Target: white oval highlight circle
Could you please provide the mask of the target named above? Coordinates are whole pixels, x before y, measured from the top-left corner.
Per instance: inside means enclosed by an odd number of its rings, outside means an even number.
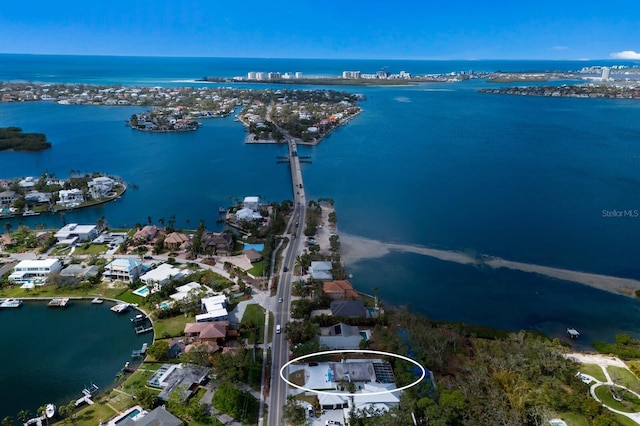
[[[299,357],[289,361],[279,371],[280,378],[286,383],[294,388],[304,391],[327,395],[352,396],[363,395],[363,393],[347,393],[335,391],[325,391],[306,388],[293,383],[284,377],[284,371],[289,365],[302,360],[322,355],[351,353],[364,354],[372,354],[393,357],[407,361],[418,367],[422,372],[420,377],[415,381],[399,388],[377,392],[367,392],[364,395],[379,395],[394,393],[408,389],[420,383],[426,377],[426,369],[418,362],[410,358],[398,354],[380,351],[361,349],[363,350],[336,350],[317,352]]]

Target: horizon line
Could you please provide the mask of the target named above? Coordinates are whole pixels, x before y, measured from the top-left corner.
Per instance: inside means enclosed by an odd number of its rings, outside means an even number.
[[[43,56],[97,57],[147,58],[160,58],[164,59],[168,58],[183,59],[251,59],[274,60],[324,60],[347,61],[370,61],[377,60],[400,61],[465,61],[469,62],[488,61],[544,61],[567,62],[612,61],[639,62],[638,60],[617,58],[581,58],[567,59],[539,58],[427,58],[405,57],[400,58],[386,57],[357,58],[337,57],[307,57],[263,56],[200,56],[178,55],[147,55],[131,54],[63,53],[34,53],[12,52],[0,52],[0,55]]]

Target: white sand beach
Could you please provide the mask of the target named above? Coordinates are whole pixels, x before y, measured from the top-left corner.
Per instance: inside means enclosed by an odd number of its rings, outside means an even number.
[[[617,294],[635,297],[634,291],[640,289],[640,281],[632,279],[596,274],[507,260],[501,258],[484,255],[478,256],[471,253],[449,250],[443,250],[405,244],[385,243],[370,239],[349,235],[342,233],[340,237],[342,257],[343,262],[348,265],[363,259],[383,257],[392,251],[409,252],[436,258],[440,260],[472,265],[485,265],[494,269],[505,268],[543,275],[552,278],[580,283],[586,285]]]

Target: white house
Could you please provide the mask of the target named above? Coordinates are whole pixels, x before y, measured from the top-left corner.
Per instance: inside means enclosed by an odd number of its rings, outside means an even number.
[[[244,208],[248,208],[252,210],[257,211],[259,208],[259,197],[255,196],[248,196],[244,198],[243,205]]]
[[[81,225],[74,223],[66,225],[53,235],[58,241],[58,243],[73,244],[77,242],[88,241],[92,240],[98,236],[96,225]]]
[[[44,285],[47,278],[51,273],[61,270],[62,266],[58,259],[45,259],[41,260],[23,260],[15,266],[14,271],[8,278],[11,283],[16,283],[40,285]]]
[[[132,258],[120,258],[114,260],[106,266],[103,275],[106,278],[112,280],[118,280],[132,282],[138,278],[142,269],[142,263]]]
[[[201,299],[201,307],[203,311],[203,314],[196,315],[196,322],[205,322],[224,321],[228,320],[228,313],[226,309],[227,303],[227,299],[226,295],[219,295]]]
[[[191,282],[182,286],[176,287],[176,293],[170,295],[169,297],[175,301],[179,301],[183,300],[188,297],[191,292],[198,292],[203,293],[207,295],[212,294],[212,291],[207,287],[195,282]]]
[[[80,204],[84,202],[84,196],[81,190],[76,188],[69,190],[59,190],[59,201],[56,203],[63,206],[75,206]]]
[[[262,215],[260,213],[246,207],[239,210],[235,213],[235,217],[237,221],[247,220],[250,221],[256,220],[260,220],[262,219]]]
[[[114,187],[116,183],[113,179],[107,176],[100,176],[93,179],[87,183],[92,199],[98,199],[102,198],[107,197]]]
[[[152,269],[140,276],[141,281],[148,286],[153,286],[153,291],[159,290],[161,286],[168,284],[173,279],[180,279],[184,277],[184,271],[167,263],[163,263],[156,268]]]
[[[25,190],[29,190],[33,189],[37,181],[32,177],[30,176],[26,177],[18,182],[18,186],[22,189]]]

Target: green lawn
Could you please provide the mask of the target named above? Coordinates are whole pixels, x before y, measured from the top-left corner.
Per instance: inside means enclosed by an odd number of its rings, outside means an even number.
[[[265,316],[265,311],[259,304],[251,304],[247,306],[242,319],[241,324],[244,328],[241,337],[249,339],[249,344],[259,343],[263,343]],[[256,326],[258,329],[257,334],[254,329]]]
[[[106,244],[94,244],[88,243],[76,247],[72,255],[98,255],[102,254],[106,252],[108,248]]]
[[[135,294],[133,294],[131,289],[129,289],[125,291],[120,293],[117,297],[118,299],[128,303],[141,305],[145,302],[145,298]]]
[[[155,338],[177,337],[182,335],[185,325],[190,322],[195,322],[195,318],[192,316],[179,315],[174,317],[154,320],[154,326]]]
[[[98,424],[101,419],[105,422],[117,413],[105,405],[96,403],[86,407],[75,414],[75,419],[72,424],[79,426],[94,426]],[[53,424],[69,424],[67,419]]]
[[[255,277],[260,277],[263,275],[264,271],[265,262],[264,261],[261,261],[254,263],[252,268],[246,271],[250,274]]]
[[[606,405],[614,409],[624,412],[628,412],[628,413],[640,411],[640,399],[636,398],[633,394],[620,388],[615,387],[613,388],[619,396],[623,398],[623,400],[619,402],[614,399],[608,386],[599,386],[595,391],[599,399]]]
[[[581,364],[579,370],[580,372],[591,376],[602,382],[606,382],[606,378],[602,369],[599,365],[595,364]]]
[[[607,369],[612,380],[617,384],[622,385],[636,392],[640,393],[640,380],[632,373],[628,370],[624,368],[620,367],[609,366]]]
[[[569,413],[565,412],[558,414],[558,418],[565,421],[568,426],[589,426],[590,424],[588,420],[583,416],[579,414],[573,413]]]

